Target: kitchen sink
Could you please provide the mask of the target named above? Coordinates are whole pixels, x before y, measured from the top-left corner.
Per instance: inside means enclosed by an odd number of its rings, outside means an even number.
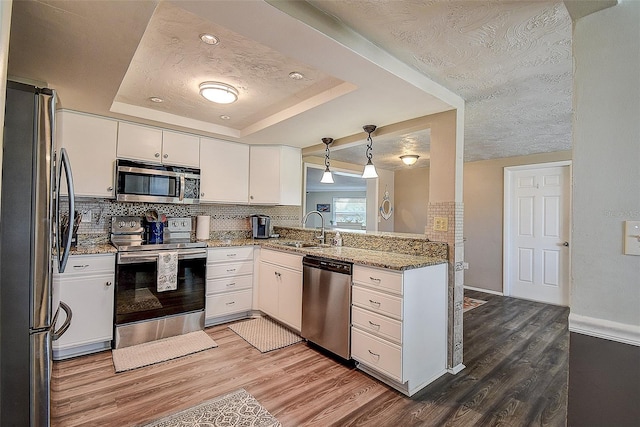
[[[285,246],[299,248],[323,248],[330,247],[330,245],[326,244],[322,244],[314,242],[298,241],[290,241],[286,242],[278,242],[278,244]]]

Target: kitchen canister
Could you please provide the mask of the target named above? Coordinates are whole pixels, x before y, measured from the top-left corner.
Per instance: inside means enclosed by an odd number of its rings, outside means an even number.
[[[196,216],[196,240],[209,240],[210,230],[210,216],[206,215]]]

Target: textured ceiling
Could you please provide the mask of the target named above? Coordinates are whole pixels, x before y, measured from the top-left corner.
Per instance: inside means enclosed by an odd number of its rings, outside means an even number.
[[[301,147],[316,146],[322,137],[344,138],[361,133],[362,125],[372,123],[381,127],[453,108],[465,100],[465,161],[570,149],[571,143],[571,20],[562,2],[518,1],[471,1],[357,0],[294,2],[249,0],[237,1],[43,1],[14,1],[9,56],[9,75],[42,81],[59,90],[62,107],[250,143],[280,143]],[[392,170],[402,166],[397,156],[411,151],[422,156],[415,168],[428,165],[429,131],[373,137],[375,165]],[[241,98],[235,103],[224,107],[206,102],[198,95],[197,85],[204,80],[220,80],[237,86]],[[364,146],[332,150],[332,159],[361,164],[364,157]],[[202,44],[197,37],[201,32],[212,32],[222,39],[216,47]],[[307,78],[294,82],[287,77],[290,71],[302,71]],[[151,104],[150,95],[165,98],[162,104]],[[230,116],[225,122],[219,118],[222,114]]]

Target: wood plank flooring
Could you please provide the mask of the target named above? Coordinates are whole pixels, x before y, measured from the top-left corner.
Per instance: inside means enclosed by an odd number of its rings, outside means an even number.
[[[261,354],[224,325],[208,328],[207,333],[219,344],[218,348],[133,371],[115,374],[110,351],[54,363],[52,386],[52,427],[92,426],[135,426],[170,414],[240,388],[246,389],[285,426],[565,426],[566,422],[569,335],[567,328],[568,308],[559,307],[466,290],[465,295],[489,302],[464,314],[464,370],[456,375],[446,374],[410,399],[355,369],[353,364],[335,360],[320,350],[303,342],[283,349]]]

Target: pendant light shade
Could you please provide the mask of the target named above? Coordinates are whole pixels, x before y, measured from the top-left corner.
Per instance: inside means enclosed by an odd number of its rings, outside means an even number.
[[[320,183],[326,183],[333,184],[334,182],[332,174],[329,168],[330,165],[329,158],[330,153],[329,146],[334,140],[331,138],[323,138],[322,141],[326,146],[325,153],[325,164],[326,168],[321,179]]]
[[[367,162],[365,166],[363,171],[362,178],[377,178],[378,176],[374,165],[372,161],[372,146],[373,142],[370,134],[376,130],[376,125],[365,125],[363,127],[364,131],[368,133],[367,142],[367,147],[366,152]]]

